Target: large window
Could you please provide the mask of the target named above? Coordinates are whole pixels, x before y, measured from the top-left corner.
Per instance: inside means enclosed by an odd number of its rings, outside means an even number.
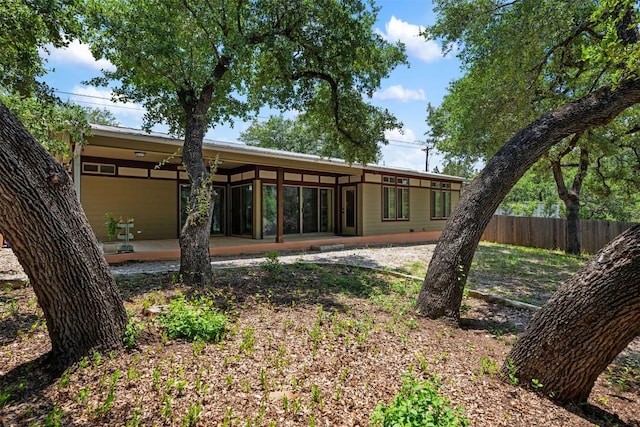
[[[283,220],[284,234],[293,234],[323,232],[331,231],[332,223],[332,210],[333,190],[324,188],[292,186],[283,186]],[[275,185],[265,184],[263,188],[262,200],[263,204],[263,236],[274,236],[277,232],[277,189]]]
[[[409,220],[409,190],[408,186],[409,182],[407,178],[384,176],[383,179],[382,195],[383,213],[383,220]]]
[[[451,184],[449,183],[439,182],[433,181],[431,191],[431,219],[445,219],[449,217],[451,212]]]

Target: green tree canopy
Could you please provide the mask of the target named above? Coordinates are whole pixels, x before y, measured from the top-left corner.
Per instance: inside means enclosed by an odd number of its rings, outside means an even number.
[[[377,156],[377,144],[386,142],[383,131],[400,125],[389,112],[367,104],[362,97],[373,93],[392,68],[406,61],[400,48],[386,42],[372,30],[377,10],[371,3],[358,0],[328,1],[254,1],[224,2],[215,5],[203,1],[147,0],[133,2],[114,0],[92,0],[89,23],[97,30],[90,38],[95,54],[110,60],[117,68],[92,82],[106,85],[114,81],[120,83],[114,90],[115,97],[143,103],[147,111],[144,124],[149,127],[156,123],[167,123],[175,134],[183,135],[186,121],[185,109],[193,99],[207,93],[210,106],[203,112],[207,127],[247,118],[264,106],[302,111],[314,117],[308,124],[321,130],[326,136],[326,147],[346,146],[345,155],[352,161],[370,161]]]
[[[80,107],[69,103],[55,102],[48,98],[44,99],[34,96],[26,97],[16,94],[0,96],[0,101],[15,114],[25,126],[31,135],[54,157],[60,161],[67,161],[72,156],[68,136],[72,141],[82,143],[90,132],[87,120],[87,112]]]
[[[82,109],[85,113],[87,119],[89,123],[105,125],[110,126],[119,126],[120,124],[116,118],[111,111],[105,108],[100,108],[82,107]]]
[[[106,85],[115,82],[114,94],[116,98],[143,103],[146,109],[145,128],[157,123],[167,123],[174,134],[184,135],[182,158],[191,182],[188,215],[181,233],[181,273],[188,283],[206,283],[211,273],[209,258],[209,233],[212,211],[212,183],[202,155],[202,144],[206,131],[217,124],[248,118],[265,106],[280,110],[304,111],[310,118],[307,122],[312,134],[326,135],[324,144],[328,150],[341,148],[347,161],[368,162],[378,154],[378,143],[385,143],[384,130],[401,126],[389,112],[367,104],[362,96],[371,96],[393,67],[406,61],[401,46],[389,44],[373,31],[377,10],[372,3],[359,0],[241,0],[233,2],[210,2],[202,0],[90,0],[86,23],[89,29],[87,38],[96,57],[108,59],[116,67],[92,83]]]
[[[288,119],[281,116],[273,116],[264,122],[253,122],[246,131],[241,132],[239,139],[249,145],[286,151],[317,155],[325,157],[346,158],[342,147],[328,146],[325,142],[328,136],[323,133],[315,133],[322,130],[306,123],[307,115],[302,115],[292,119]]]
[[[317,136],[310,133],[308,128],[303,123],[297,119],[288,119],[281,116],[273,116],[264,122],[259,122],[255,121],[244,131],[240,133],[239,140],[249,145],[286,151],[319,155],[321,150],[321,142]]]
[[[438,15],[437,23],[425,29],[427,37],[442,39],[444,44],[456,48],[465,74],[450,85],[449,92],[438,109],[430,109],[428,120],[433,138],[439,150],[454,155],[486,159],[492,155],[521,128],[545,112],[579,98],[607,84],[615,84],[622,79],[637,75],[640,62],[633,33],[624,31],[633,20],[638,7],[635,1],[628,0],[586,1],[523,0],[494,2],[474,1],[437,1],[435,9]]]
[[[543,113],[579,98],[607,84],[615,84],[637,74],[637,49],[631,48],[637,40],[637,15],[637,3],[628,0],[593,2],[584,0],[572,2],[540,1],[523,0],[515,2],[439,2],[437,9],[442,14],[436,24],[426,30],[427,36],[441,38],[447,43],[459,42],[465,75],[451,84],[450,91],[439,108],[429,109],[428,122],[437,148],[459,162],[467,162],[479,159],[487,160],[520,129]],[[556,147],[551,148],[534,171],[541,174],[539,180],[556,189],[568,221],[567,237],[570,243],[566,249],[572,253],[580,253],[579,217],[608,210],[607,205],[615,206],[616,193],[599,191],[591,169],[596,160],[602,169],[617,152],[607,138],[612,136],[611,130],[640,120],[625,114],[603,129],[593,129],[570,136]],[[538,201],[533,199],[511,205],[525,212]],[[585,193],[592,209],[581,211],[582,198]],[[626,166],[626,177],[630,179],[634,170]],[[601,200],[602,208],[593,209],[597,200]],[[518,199],[525,193],[521,192],[513,198]],[[611,187],[614,183],[599,184]],[[612,174],[606,180],[616,179]],[[544,171],[553,170],[553,175]]]
[[[67,45],[71,39],[78,35],[80,27],[77,17],[83,2],[79,0],[11,0],[0,2],[0,87],[4,91],[12,91],[27,96],[35,92],[48,93],[47,86],[36,79],[46,73],[45,63],[39,51],[51,47],[62,47]]]
[[[456,52],[462,62],[464,76],[451,85],[450,91],[440,107],[429,114],[430,138],[440,150],[466,157],[488,159],[485,167],[463,193],[448,221],[431,261],[417,305],[420,311],[432,317],[446,316],[458,320],[462,285],[469,269],[475,248],[489,219],[508,192],[536,161],[546,156],[552,163],[574,161],[569,155],[577,156],[577,170],[572,177],[562,179],[557,185],[561,195],[560,182],[574,180],[568,199],[577,194],[584,181],[585,160],[600,157],[594,147],[605,152],[598,136],[606,136],[607,125],[626,124],[626,131],[635,129],[635,119],[626,118],[625,110],[632,111],[638,103],[640,78],[640,50],[638,44],[639,4],[630,0],[575,1],[527,0],[490,2],[482,0],[438,0],[436,4],[437,22],[425,30],[426,36],[439,39]]]

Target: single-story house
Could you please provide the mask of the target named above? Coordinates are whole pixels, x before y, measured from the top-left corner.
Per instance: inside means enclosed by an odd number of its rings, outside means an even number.
[[[216,159],[218,165],[214,175],[215,197],[211,234],[261,239],[282,242],[288,235],[305,236],[323,235],[360,236],[441,230],[454,205],[459,199],[463,179],[458,177],[399,169],[375,165],[350,165],[343,161],[302,154],[255,147],[242,144],[206,140],[203,148],[205,159]],[[189,180],[181,159],[182,141],[163,134],[110,126],[92,125],[92,134],[85,145],[75,147],[73,177],[82,205],[98,239],[106,239],[105,213],[112,213],[116,218],[135,219],[136,240],[177,239],[185,217],[185,203],[189,196]]]

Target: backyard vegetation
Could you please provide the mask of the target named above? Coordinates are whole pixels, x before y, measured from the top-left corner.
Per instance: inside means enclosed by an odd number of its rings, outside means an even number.
[[[527,389],[519,388],[514,373],[501,374],[499,368],[515,340],[530,319],[531,313],[468,298],[464,300],[461,329],[413,315],[412,309],[422,282],[407,275],[424,276],[424,264],[411,261],[397,271],[380,271],[340,265],[282,264],[277,254],[270,254],[259,267],[216,270],[212,286],[190,287],[183,285],[178,274],[167,273],[117,277],[117,282],[130,317],[125,336],[126,351],[104,355],[97,352],[56,376],[42,366],[40,357],[49,350],[45,321],[30,287],[4,288],[0,295],[0,356],[4,362],[0,374],[0,423],[7,426],[68,425],[284,426],[357,425],[455,426],[538,425],[553,426],[640,425],[640,346],[636,340],[599,378],[587,405],[562,408],[535,391],[542,386],[534,381]],[[475,288],[534,303],[547,299],[556,284],[576,271],[585,260],[554,252],[489,244],[480,245],[468,283]],[[2,258],[11,251],[1,250]]]

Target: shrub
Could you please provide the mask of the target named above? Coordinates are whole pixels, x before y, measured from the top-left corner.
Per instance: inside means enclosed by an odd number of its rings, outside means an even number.
[[[393,399],[391,405],[379,404],[371,418],[371,426],[396,427],[451,427],[456,426],[463,427],[469,425],[469,420],[463,416],[463,409],[459,407],[451,408],[448,398],[439,394],[440,381],[437,375],[426,381],[417,381],[412,373],[403,375],[403,384],[399,393]]]
[[[193,341],[197,340],[218,342],[223,338],[226,331],[226,326],[228,322],[227,318],[212,307],[211,301],[206,298],[201,298],[193,301],[187,302],[184,297],[180,297],[171,301],[168,306],[167,311],[160,319],[165,326],[168,336],[172,338],[184,338]]]

